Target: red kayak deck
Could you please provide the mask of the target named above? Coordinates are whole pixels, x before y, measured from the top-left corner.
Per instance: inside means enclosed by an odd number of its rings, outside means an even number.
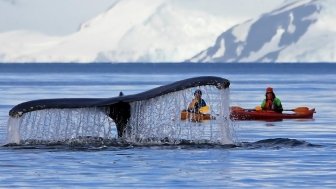
[[[312,119],[315,112],[315,109],[310,109],[306,111],[291,113],[280,113],[273,111],[259,111],[246,109],[238,108],[232,108],[231,111],[230,117],[234,120],[256,120],[275,121],[285,119]]]

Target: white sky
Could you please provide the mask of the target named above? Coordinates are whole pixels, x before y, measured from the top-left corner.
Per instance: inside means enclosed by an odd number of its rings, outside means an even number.
[[[0,0],[0,32],[3,32],[17,30],[30,30],[48,34],[51,35],[64,35],[69,34],[78,30],[80,24],[92,18],[111,7],[117,0]],[[219,17],[224,17],[238,24],[243,21],[257,16],[279,6],[284,0],[166,0],[171,2],[174,6],[178,6],[183,8],[204,11]]]

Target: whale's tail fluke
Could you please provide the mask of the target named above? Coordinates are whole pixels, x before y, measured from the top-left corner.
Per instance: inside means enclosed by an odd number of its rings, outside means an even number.
[[[206,95],[207,101],[214,104],[213,107],[217,114],[225,109],[224,105],[228,107],[228,93],[222,92],[229,87],[230,82],[224,78],[207,76],[182,80],[137,94],[129,95],[124,95],[121,91],[118,97],[108,98],[77,98],[55,99],[48,99],[36,100],[22,103],[12,108],[9,113],[10,119],[8,126],[8,142],[20,143],[18,140],[32,139],[53,140],[66,139],[86,135],[111,138],[116,137],[127,137],[135,139],[146,137],[156,137],[153,132],[160,133],[160,137],[166,137],[167,134],[173,138],[184,137],[189,134],[184,133],[181,122],[179,118],[181,109],[185,109],[192,98],[193,91],[198,88],[203,88],[209,92]]]

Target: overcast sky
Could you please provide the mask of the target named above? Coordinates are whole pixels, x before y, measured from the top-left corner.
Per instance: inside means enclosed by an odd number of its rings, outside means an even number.
[[[80,24],[109,9],[109,8],[119,0],[0,0],[0,32],[3,32],[17,30],[29,30],[36,31],[50,35],[66,35],[74,32],[78,30]],[[213,15],[227,18],[238,22],[252,18],[277,7],[285,0],[166,0],[171,2],[174,6],[207,12]]]

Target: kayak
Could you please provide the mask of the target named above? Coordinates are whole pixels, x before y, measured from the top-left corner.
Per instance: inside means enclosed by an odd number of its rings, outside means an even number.
[[[196,122],[200,122],[206,120],[212,120],[216,118],[210,114],[196,113],[192,113],[185,110],[184,109],[181,113],[181,120],[188,120]]]
[[[311,109],[305,107],[301,107],[288,111],[292,111],[295,113],[281,113],[273,111],[256,110],[252,109],[246,109],[239,107],[230,107],[231,111],[230,116],[232,120],[257,120],[272,121],[276,121],[286,119],[312,119],[315,112],[315,108]]]

